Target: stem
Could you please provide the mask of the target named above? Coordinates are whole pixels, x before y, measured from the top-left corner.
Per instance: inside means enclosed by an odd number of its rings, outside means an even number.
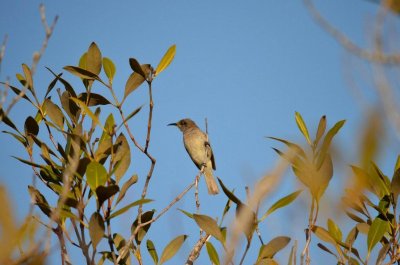
[[[185,265],[193,265],[194,262],[198,257],[202,248],[207,241],[208,241],[211,236],[209,235],[205,235],[204,237],[200,237],[200,238],[195,245],[191,251]]]
[[[53,232],[56,234],[60,244],[61,252],[61,264],[64,265],[71,262],[70,261],[67,251],[62,229],[60,225],[57,226],[57,227],[53,229]]]
[[[244,252],[239,264],[240,265],[242,265],[244,261],[246,255],[250,247],[251,243],[250,239],[247,243],[246,247],[245,252]]]

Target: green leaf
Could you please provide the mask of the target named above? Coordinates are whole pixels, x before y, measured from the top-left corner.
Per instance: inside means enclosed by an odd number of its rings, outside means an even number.
[[[224,239],[220,229],[217,223],[214,219],[210,217],[205,215],[193,214],[193,217],[199,227],[207,233],[205,234],[209,234],[213,236],[222,243],[224,243]]]
[[[32,134],[33,135],[38,135],[39,131],[39,127],[37,123],[33,117],[29,116],[25,121],[24,130],[25,128],[25,134],[28,135]]]
[[[98,213],[96,212],[92,214],[92,215],[89,222],[89,234],[92,241],[92,245],[95,250],[98,244],[101,240],[103,238],[105,229],[103,217]]]
[[[180,211],[188,217],[192,219],[193,219],[193,214],[190,213],[182,209],[177,209]]]
[[[171,241],[169,243],[165,248],[162,253],[160,259],[159,265],[160,263],[160,265],[171,259],[178,251],[179,250],[186,239],[187,237],[187,235],[182,235],[175,238]]]
[[[209,258],[212,264],[216,265],[220,265],[220,262],[218,253],[212,243],[207,241],[206,243],[206,247]]]
[[[118,210],[112,213],[108,218],[109,219],[111,219],[120,215],[124,213],[130,209],[131,208],[135,206],[142,205],[154,201],[150,199],[140,199],[138,200],[133,202]]]
[[[44,105],[46,115],[50,117],[51,121],[61,129],[64,127],[64,116],[60,108],[49,99],[46,99],[43,105]]]
[[[62,78],[61,77],[62,73],[61,73],[58,75],[53,72],[50,68],[46,67],[46,69],[50,71],[64,86],[65,90],[69,92],[71,96],[76,97],[76,94],[73,88],[67,81]]]
[[[26,146],[27,143],[26,142],[25,138],[21,136],[11,132],[7,131],[1,131],[4,133],[8,134],[12,136],[18,141],[25,146]]]
[[[260,222],[262,221],[269,215],[278,209],[283,207],[289,204],[295,200],[302,191],[303,190],[299,190],[297,191],[292,193],[280,199],[272,205],[262,217],[260,220]]]
[[[370,227],[367,238],[367,243],[368,255],[369,255],[374,247],[384,236],[384,235],[388,230],[389,225],[388,222],[382,219],[378,216],[373,221]]]
[[[101,185],[96,188],[96,193],[98,200],[98,209],[97,207],[98,211],[104,202],[105,201],[110,198],[114,195],[119,191],[119,187],[116,185],[111,185],[106,187]]]
[[[97,43],[92,42],[87,52],[86,59],[86,68],[88,71],[93,73],[97,75],[100,73],[102,65],[102,56],[100,50],[96,44]]]
[[[118,125],[117,131],[129,120],[133,117],[142,109],[143,105],[141,106],[133,111],[134,112],[130,113],[120,125],[119,127]]]
[[[156,69],[155,74],[156,75],[160,74],[161,72],[167,68],[174,58],[176,50],[176,45],[174,44],[169,48],[159,63]]]
[[[23,71],[25,76],[25,80],[27,83],[28,89],[33,93],[31,94],[35,94],[33,88],[33,81],[32,74],[30,69],[26,64],[22,64]]]
[[[126,193],[130,187],[138,181],[138,177],[135,173],[129,180],[124,183],[117,198],[116,203],[117,204],[123,199]]]
[[[78,65],[80,69],[81,68],[87,70],[87,52],[85,52],[80,58]]]
[[[133,71],[139,74],[145,79],[146,79],[146,75],[143,70],[139,62],[134,58],[129,58],[129,63]]]
[[[117,147],[113,156],[114,166],[114,167],[118,166],[114,172],[115,177],[116,175],[116,182],[119,183],[119,181],[124,175],[128,169],[131,161],[131,156],[130,147],[127,140],[125,136],[121,133],[117,138],[116,141],[116,145]]]
[[[91,161],[87,166],[86,171],[87,182],[92,191],[95,192],[97,187],[98,187],[105,184],[108,178],[107,172],[103,165],[95,161]]]
[[[83,111],[85,113],[90,117],[93,121],[94,122],[102,128],[102,130],[105,130],[97,116],[91,111],[85,103],[76,98],[71,97],[71,101],[72,99]]]
[[[102,82],[98,75],[82,68],[74,66],[66,66],[62,68],[74,75],[84,79],[93,80],[97,80],[101,82]]]
[[[331,236],[337,241],[342,241],[342,233],[340,229],[337,225],[332,219],[328,219],[327,224],[328,226],[328,230]]]
[[[394,174],[392,178],[391,185],[391,190],[393,194],[394,202],[397,203],[397,200],[400,193],[400,169],[396,169]]]
[[[295,113],[295,119],[298,127],[301,132],[305,137],[309,145],[311,145],[311,142],[308,130],[304,121],[300,113],[296,112]]]
[[[273,258],[275,254],[287,246],[291,239],[288,237],[282,236],[278,236],[273,239],[268,243],[266,245],[262,245],[260,249],[258,258],[257,260],[259,261],[266,258]]]
[[[326,117],[327,116],[323,115],[320,120],[317,131],[316,136],[314,143],[315,148],[318,144],[320,140],[325,132],[326,128]]]
[[[152,241],[151,240],[147,240],[146,242],[146,246],[149,253],[152,258],[155,265],[158,264],[158,255],[155,247]]]
[[[90,97],[88,103],[87,100],[87,96],[89,95],[85,92],[86,93],[81,93],[77,98],[83,102],[87,103],[87,106],[91,107],[92,106],[103,105],[107,105],[112,103],[104,97],[98,94],[94,93],[90,93]]]
[[[124,99],[131,93],[139,87],[145,80],[141,75],[135,72],[129,76],[129,77],[126,83],[125,88],[124,95]]]
[[[103,65],[104,71],[109,80],[110,84],[112,83],[114,76],[116,72],[116,67],[112,60],[106,57],[103,57]]]
[[[35,167],[44,169],[45,167],[42,165],[37,164],[33,162],[26,160],[23,159],[18,157],[12,156],[14,158],[25,164]]]

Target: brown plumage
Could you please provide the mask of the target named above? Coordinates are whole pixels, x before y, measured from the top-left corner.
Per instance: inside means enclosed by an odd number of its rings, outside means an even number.
[[[216,168],[214,156],[210,145],[207,139],[207,135],[199,129],[199,127],[190,119],[183,119],[178,122],[169,124],[170,125],[176,126],[182,131],[183,135],[183,139],[184,145],[188,153],[192,160],[199,170],[200,170],[204,164],[204,169],[203,171],[205,178],[209,194],[215,194],[219,193],[218,186],[213,175],[213,168],[215,171]]]

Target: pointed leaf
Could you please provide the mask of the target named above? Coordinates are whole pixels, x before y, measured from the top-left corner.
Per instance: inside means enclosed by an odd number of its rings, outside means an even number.
[[[136,206],[145,204],[154,201],[150,199],[140,199],[138,200],[133,202],[118,210],[112,213],[108,218],[109,219],[111,219],[120,215],[124,213],[130,209],[131,208]]]
[[[98,125],[104,130],[105,130],[97,116],[87,107],[85,103],[76,98],[71,97],[71,101],[72,99],[83,111],[84,112]]]
[[[51,121],[61,129],[64,127],[64,116],[60,108],[49,99],[46,99],[43,105],[46,111],[46,114],[50,117]]]
[[[232,192],[227,189],[220,178],[218,178],[218,180],[220,184],[223,191],[228,198],[236,204],[241,205],[239,204],[243,204],[242,203]]]
[[[158,264],[162,264],[164,263],[173,257],[178,251],[179,250],[186,239],[187,237],[187,235],[181,235],[172,240],[165,248],[162,253],[160,259],[160,263]]]
[[[174,44],[169,48],[159,63],[156,69],[155,74],[156,75],[160,74],[161,72],[167,68],[174,58],[176,50],[176,45]]]
[[[318,226],[314,226],[312,229],[312,230],[316,236],[320,239],[325,242],[330,243],[334,245],[336,245],[336,240],[331,236],[327,230],[323,228]]]
[[[137,175],[133,175],[129,180],[124,183],[117,198],[116,203],[117,204],[123,199],[126,193],[130,187],[138,181],[138,177]]]
[[[86,59],[86,68],[88,71],[93,73],[97,75],[100,73],[102,65],[102,56],[100,50],[96,44],[97,43],[92,42],[87,52]]]
[[[314,146],[317,146],[320,140],[325,132],[326,128],[326,117],[327,116],[323,115],[320,120],[317,131],[316,136],[314,143]]]
[[[97,162],[93,161],[87,165],[86,172],[87,182],[92,191],[95,192],[97,187],[98,187],[105,184],[108,178],[106,169],[105,169],[103,165]]]
[[[273,239],[268,243],[266,245],[262,245],[259,252],[258,261],[267,258],[273,258],[275,254],[287,246],[291,239],[288,237],[282,236],[278,236]]]
[[[10,84],[4,82],[0,82],[0,84],[1,84],[7,87],[11,88],[11,89],[17,96],[21,94],[22,92],[21,90],[15,87],[10,85]],[[28,101],[32,103],[32,102],[24,92],[22,98],[23,98]]]
[[[206,247],[209,258],[212,264],[216,265],[220,265],[220,262],[218,253],[212,243],[207,241],[206,243]]]
[[[116,182],[119,183],[119,181],[124,175],[128,169],[131,161],[131,156],[130,147],[127,140],[125,136],[121,133],[117,138],[116,141],[116,145],[117,147],[114,154],[113,159],[114,163],[114,167],[118,166],[114,172],[114,174],[116,177]]]
[[[28,185],[28,190],[31,198],[31,202],[39,207],[42,212],[47,216],[50,217],[51,215],[51,209],[46,199],[35,187],[31,186]]]
[[[389,225],[387,221],[384,220],[379,217],[378,217],[373,220],[373,221],[370,227],[367,238],[367,243],[368,255],[372,250],[377,243],[382,239],[384,235],[388,230]]]
[[[98,244],[101,240],[103,238],[105,229],[103,217],[98,213],[96,212],[92,214],[92,215],[89,222],[89,234],[92,241],[93,248],[96,249],[96,248]]]
[[[323,141],[322,145],[320,149],[320,156],[326,153],[330,146],[331,142],[333,138],[338,132],[341,129],[345,122],[345,120],[340,120],[342,121],[337,122],[327,133]]]
[[[33,84],[32,74],[30,69],[26,64],[22,64],[23,71],[25,76],[25,79],[27,83],[28,87],[28,89],[32,91],[32,92],[34,95]]]
[[[268,215],[274,212],[274,211],[287,205],[294,201],[302,191],[303,190],[299,190],[297,191],[292,193],[280,199],[271,206],[268,210],[262,217],[260,220],[260,222],[264,220]]]
[[[199,227],[207,233],[205,234],[209,234],[213,236],[222,243],[224,242],[223,236],[219,227],[217,223],[214,219],[210,217],[205,215],[193,214],[193,217]]]
[[[295,152],[301,156],[301,157],[305,158],[306,156],[306,155],[303,149],[298,145],[283,139],[274,137],[269,137],[267,138],[272,139],[281,142],[285,144]]]
[[[19,132],[17,128],[14,124],[5,114],[2,108],[0,106],[0,121],[4,122],[7,125],[15,130],[15,131]]]
[[[125,86],[124,98],[125,98],[131,93],[139,87],[145,80],[141,75],[135,72],[131,74],[128,79]]]
[[[146,242],[146,246],[149,253],[153,260],[155,265],[158,264],[158,255],[155,247],[152,241],[151,240],[147,240]]]
[[[117,131],[128,121],[140,111],[143,106],[143,105],[141,106],[133,111],[134,112],[130,113],[120,125],[117,130]]]
[[[146,79],[146,75],[143,70],[139,62],[134,58],[129,58],[129,62],[132,69],[132,70],[140,75],[145,79]]]
[[[112,83],[114,76],[116,72],[116,68],[115,65],[112,60],[106,57],[103,57],[103,65],[104,71],[110,82],[111,83]]]
[[[143,227],[140,228],[135,238],[136,243],[139,245],[143,239],[150,227],[152,223],[151,222],[149,223]],[[153,217],[155,210],[144,212],[141,219],[142,223],[145,223],[151,221]],[[131,233],[133,233],[138,225],[138,219],[136,218],[131,227]]]
[[[90,93],[90,96],[87,106],[91,107],[92,106],[103,105],[107,105],[112,103],[107,99],[99,94],[94,93]],[[78,97],[79,100],[86,103],[88,94],[85,92],[86,93],[81,93]]]
[[[79,67],[73,66],[65,66],[63,69],[69,72],[74,75],[84,79],[92,80],[96,80],[101,81],[101,80],[98,76],[98,75],[87,70],[83,69]]]
[[[296,112],[295,113],[295,117],[297,125],[302,134],[304,135],[309,145],[311,145],[311,142],[308,130],[304,121],[300,113]]]
[[[337,225],[332,219],[328,219],[327,224],[328,226],[328,230],[331,236],[337,241],[342,241],[342,233],[340,229]]]
[[[188,217],[192,219],[193,219],[193,214],[190,213],[182,209],[177,209],[180,211]]]

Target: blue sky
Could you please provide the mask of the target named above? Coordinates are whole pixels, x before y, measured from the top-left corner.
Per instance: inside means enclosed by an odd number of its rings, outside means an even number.
[[[94,40],[104,54],[115,62],[117,69],[114,85],[117,95],[122,98],[124,85],[131,71],[127,58],[134,57],[142,63],[150,63],[155,67],[169,46],[176,44],[176,57],[172,64],[153,82],[155,107],[150,152],[158,159],[148,196],[156,201],[147,208],[161,209],[192,181],[197,171],[184,150],[180,131],[165,125],[189,116],[204,129],[204,118],[208,118],[209,134],[215,155],[217,167],[216,174],[243,199],[245,185],[250,186],[276,164],[277,156],[270,147],[279,145],[263,137],[274,136],[303,142],[294,122],[294,111],[300,111],[313,135],[321,115],[327,115],[330,127],[338,120],[346,119],[347,123],[335,141],[343,156],[337,164],[339,169],[327,194],[338,194],[335,188],[347,178],[346,164],[357,163],[357,131],[362,123],[363,113],[344,78],[344,66],[351,57],[313,21],[301,1],[117,1],[44,1],[49,22],[56,14],[60,17],[48,47],[40,63],[34,81],[42,96],[52,78],[44,65],[60,73],[64,65],[77,65],[81,55]],[[8,75],[15,85],[15,73],[20,72],[22,63],[30,64],[33,52],[39,49],[44,36],[39,14],[39,1],[0,0],[0,37],[8,34],[9,38],[0,76],[3,82]],[[363,46],[368,46],[369,20],[375,13],[376,6],[367,1],[341,1],[318,3],[317,7],[331,22]],[[23,148],[15,144],[7,135],[0,134],[1,149],[0,156],[3,169],[0,174],[0,183],[7,187],[16,207],[19,219],[27,213],[29,198],[26,186],[31,183],[32,169],[15,161],[10,155],[26,157]],[[154,225],[149,235],[153,239],[159,252],[172,238],[182,232],[190,235],[183,248],[170,264],[178,263],[185,258],[198,237],[198,231],[194,223],[178,212],[177,208],[195,212],[193,192]],[[306,225],[306,212],[295,210],[293,205],[265,221],[261,228],[265,242],[278,235],[294,235],[302,249],[304,241],[302,232]],[[226,201],[224,194],[213,197],[207,195],[204,183],[201,183],[201,212],[215,217],[220,214]],[[133,150],[131,167],[128,174],[139,173],[140,182],[133,188],[132,198],[137,198],[148,168],[148,162],[137,150]],[[295,190],[299,185],[291,174],[287,174],[278,188],[266,201],[264,211],[278,198]],[[126,113],[148,102],[147,89],[144,85],[129,96],[125,109]],[[147,106],[130,123],[139,140],[144,142]],[[24,120],[18,118],[35,114],[23,101],[9,115],[22,129]],[[399,149],[398,141],[387,146],[384,166],[390,169],[395,161],[394,150]],[[120,232],[127,235],[133,217],[129,214],[117,221]],[[254,262],[260,242],[254,241],[253,251],[246,257],[247,264]],[[74,77],[65,72],[65,77],[78,87],[82,84]],[[97,85],[95,92],[109,96],[105,88]],[[204,250],[198,264],[207,264],[208,258]],[[297,205],[303,208],[308,196],[304,193]],[[278,259],[285,264],[289,246]],[[75,250],[71,249],[75,261],[82,259]],[[317,251],[315,260],[328,257]],[[371,97],[374,102],[374,93],[365,90]],[[50,258],[58,262],[58,253]]]

